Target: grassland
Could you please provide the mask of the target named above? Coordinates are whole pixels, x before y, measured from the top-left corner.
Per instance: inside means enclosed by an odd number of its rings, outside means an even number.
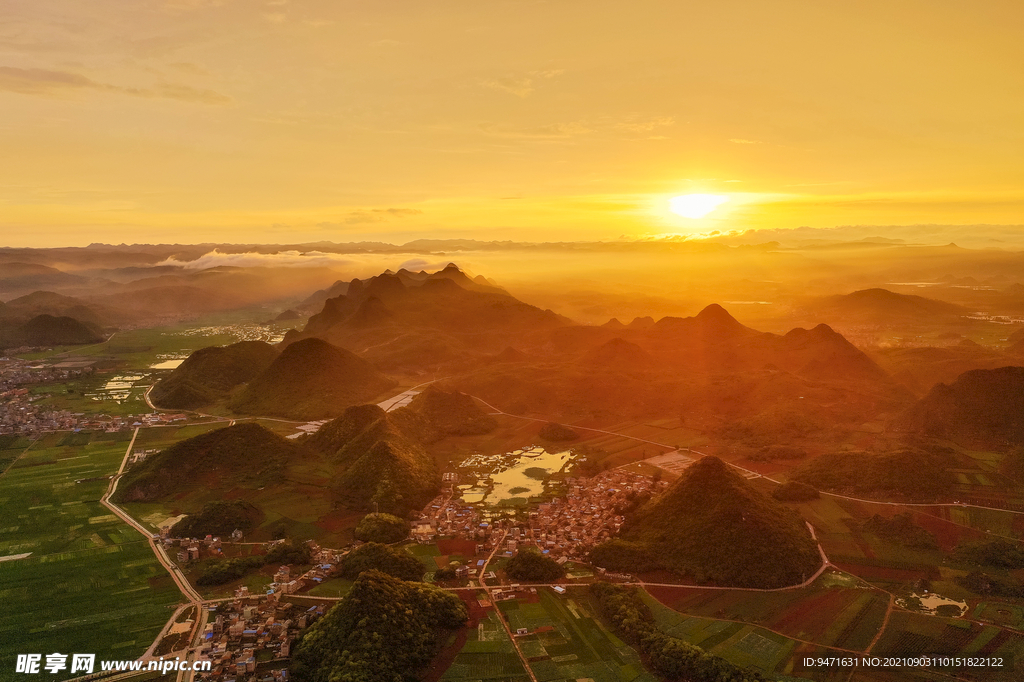
[[[45,435],[20,456],[0,478],[0,557],[31,552],[28,558],[0,563],[0,659],[7,660],[15,653],[95,653],[99,656],[133,658],[145,651],[182,598],[169,575],[156,560],[145,539],[98,503],[107,486],[108,476],[117,470],[131,434],[58,433]]]

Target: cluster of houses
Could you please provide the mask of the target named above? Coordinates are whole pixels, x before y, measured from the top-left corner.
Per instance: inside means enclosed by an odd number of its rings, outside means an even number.
[[[529,512],[528,519],[495,521],[492,513],[479,504],[468,504],[445,493],[431,501],[422,511],[418,520],[413,525],[412,535],[417,542],[426,543],[438,537],[451,537],[478,542],[478,553],[492,547],[503,535],[506,553],[513,554],[523,546],[535,546],[562,563],[570,559],[583,559],[594,546],[615,535],[624,520],[622,512],[637,496],[646,493],[654,494],[668,485],[662,481],[654,481],[651,477],[619,469],[613,469],[592,478],[565,478],[566,493],[564,497],[555,497]]]
[[[326,607],[322,604],[306,607],[280,601],[277,593],[251,595],[245,586],[238,589],[233,600],[220,605],[203,632],[199,655],[212,661],[212,670],[203,677],[218,682],[284,682],[289,678],[284,662],[290,657],[292,644],[299,631],[308,626],[324,614]],[[263,671],[257,670],[257,664],[270,662]],[[273,662],[282,662],[276,667]]]

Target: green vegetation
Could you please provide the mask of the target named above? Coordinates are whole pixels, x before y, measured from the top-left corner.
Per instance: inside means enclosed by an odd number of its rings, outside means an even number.
[[[309,446],[325,454],[333,461],[345,467],[334,486],[341,500],[351,508],[364,509],[375,507],[379,511],[402,516],[411,509],[419,508],[435,495],[440,483],[440,478],[433,461],[420,444],[400,430],[391,416],[375,404],[349,407],[342,416],[324,425],[308,442]]]
[[[264,557],[265,564],[289,564],[306,565],[312,563],[312,558],[311,551],[308,544],[304,543],[300,543],[293,540],[288,540],[275,544]]]
[[[254,423],[240,423],[183,441],[147,459],[139,465],[128,470],[117,491],[117,499],[125,501],[152,501],[192,489],[202,483],[213,489],[221,487],[225,490],[240,487],[255,489],[275,480],[290,459],[299,457],[302,451],[300,447]]]
[[[634,544],[595,548],[590,557],[607,568],[633,572],[640,566],[655,566],[690,575],[698,581],[741,587],[776,588],[800,583],[820,567],[820,555],[802,520],[794,511],[759,492],[718,458],[708,456],[695,463],[663,493],[627,516],[627,521],[620,530],[620,539]],[[615,549],[622,550],[634,563],[615,558]]]
[[[963,373],[950,385],[940,383],[934,386],[928,394],[901,417],[901,426],[916,430],[930,436],[952,439],[978,439],[1000,444],[1024,444],[1024,367],[1007,366],[994,369],[975,369]]]
[[[1020,544],[1006,540],[999,539],[987,542],[962,544],[957,546],[952,553],[953,560],[959,563],[982,566],[989,566],[1010,569],[1019,569],[1024,568],[1024,549]]]
[[[366,571],[376,571],[385,573],[404,581],[419,581],[425,572],[423,564],[416,558],[400,549],[396,549],[379,543],[367,543],[348,553],[342,560],[338,567],[340,576],[347,579],[354,580]]]
[[[303,566],[311,563],[311,553],[307,544],[290,541],[286,541],[273,546],[269,552],[263,556],[258,555],[216,560],[206,562],[205,569],[196,580],[196,584],[203,587],[221,585],[237,580],[266,565],[279,564],[293,564]]]
[[[495,418],[482,410],[470,396],[457,391],[444,391],[432,384],[428,386],[406,406],[395,411],[391,416],[395,422],[406,434],[422,443],[431,443],[447,436],[461,436],[484,435],[494,430],[497,425]]]
[[[368,401],[394,386],[395,382],[378,372],[371,364],[347,350],[332,345],[318,338],[309,338],[291,344],[263,371],[249,382],[231,402],[230,407],[238,413],[282,417],[301,421],[338,417],[347,407]]]
[[[172,537],[201,538],[207,535],[226,537],[236,529],[248,532],[258,525],[262,515],[259,509],[244,501],[229,501],[219,500],[205,505],[198,514],[188,516],[172,526],[171,533]]]
[[[242,578],[251,571],[261,568],[265,562],[263,557],[245,557],[241,558],[218,560],[211,564],[195,581],[198,586],[210,586],[221,585]]]
[[[808,485],[795,481],[789,481],[772,490],[772,496],[777,500],[785,502],[803,502],[821,498],[819,492],[814,488]]]
[[[200,349],[193,353],[164,379],[155,385],[151,393],[151,398],[156,405],[175,409],[194,409],[211,404],[226,397],[235,386],[251,380],[267,368],[278,354],[274,347],[262,341],[245,341],[222,347],[214,346]]]
[[[792,460],[805,458],[807,454],[804,449],[796,447],[783,445],[773,444],[761,448],[747,457],[754,461],[771,462],[781,460]]]
[[[554,422],[547,422],[540,430],[538,435],[545,440],[556,442],[563,442],[576,440],[580,437],[578,432],[567,426]]]
[[[938,545],[933,535],[913,522],[911,514],[907,513],[902,513],[890,518],[886,518],[876,514],[866,521],[863,526],[864,530],[886,540],[911,548],[924,550],[937,549]]]
[[[877,455],[860,452],[829,453],[818,457],[807,463],[794,473],[793,480],[809,485],[819,490],[863,496],[893,497],[917,501],[929,501],[948,496],[953,492],[956,479],[947,469],[956,464],[955,452],[949,449],[935,447],[929,450],[909,448]]]
[[[405,539],[409,535],[410,527],[409,523],[403,519],[393,515],[384,513],[373,513],[365,516],[360,521],[355,530],[355,538],[361,541],[389,544]]]
[[[655,672],[669,679],[684,679],[690,682],[745,682],[765,679],[760,673],[743,670],[723,659],[709,654],[700,648],[660,631],[650,610],[640,597],[637,588],[630,588],[599,582],[591,586],[591,592],[597,600],[603,616],[612,623],[618,633],[629,643],[639,648],[650,666]]]
[[[433,578],[435,582],[442,581],[451,581],[457,579],[457,574],[455,569],[450,567],[445,567],[436,570]]]
[[[295,682],[396,682],[415,679],[445,640],[448,631],[460,627],[468,617],[465,605],[454,595],[428,585],[406,582],[371,569],[358,577],[347,597],[304,633],[295,650],[290,672]]]
[[[157,560],[145,538],[110,512],[99,502],[124,455],[127,442],[119,439],[121,434],[81,433],[62,446],[66,433],[47,434],[31,444],[19,438],[10,442],[20,457],[0,478],[0,556],[30,553],[27,558],[0,562],[0,594],[4,605],[0,612],[0,660],[13,661],[16,653],[65,651],[108,652],[110,656],[136,657],[150,645],[171,613],[167,607],[183,600],[171,578]]]
[[[523,548],[517,552],[515,556],[510,559],[504,568],[506,575],[513,579],[532,582],[551,582],[562,578],[565,574],[563,567],[549,557],[543,555],[534,548]]]
[[[647,545],[618,538],[613,538],[594,547],[589,554],[589,562],[613,571],[630,572],[642,572],[654,570],[662,566],[648,549]]]

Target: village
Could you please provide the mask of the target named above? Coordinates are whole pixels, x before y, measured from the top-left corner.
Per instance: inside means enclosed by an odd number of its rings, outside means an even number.
[[[412,535],[418,543],[427,543],[439,538],[470,540],[478,543],[478,554],[489,548],[493,548],[500,538],[505,537],[504,553],[510,556],[523,547],[532,546],[561,563],[573,560],[584,560],[594,546],[614,535],[624,521],[623,511],[634,504],[639,496],[655,494],[667,486],[665,481],[655,481],[652,477],[619,469],[604,472],[592,478],[565,477],[565,497],[556,496],[529,509],[510,513],[486,507],[483,503],[467,504],[453,494],[456,475],[446,475],[448,486],[443,493],[426,506],[413,526]],[[468,569],[464,575],[473,576],[472,569]]]

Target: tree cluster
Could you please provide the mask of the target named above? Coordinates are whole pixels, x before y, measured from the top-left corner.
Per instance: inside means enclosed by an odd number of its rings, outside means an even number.
[[[866,521],[863,526],[864,530],[888,541],[913,549],[938,549],[938,543],[933,535],[913,522],[910,513],[902,513],[890,518],[885,518],[876,514]]]
[[[464,603],[456,596],[429,585],[406,582],[374,570],[368,570],[359,576],[347,597],[304,633],[295,650],[290,670],[291,678],[297,682],[403,682],[416,679],[421,670],[433,657],[450,630],[462,626],[468,616]]]
[[[565,575],[563,567],[549,557],[543,555],[534,548],[523,548],[507,563],[504,570],[509,577],[518,580],[533,582],[549,582],[559,579]]]
[[[964,544],[957,546],[953,552],[953,560],[962,563],[984,566],[990,566],[1009,569],[1017,569],[1024,568],[1024,547],[1017,543],[1006,540],[999,539],[987,542]]]
[[[403,551],[378,543],[367,543],[350,552],[344,557],[339,565],[339,573],[343,578],[354,580],[362,573],[371,570],[381,572],[406,581],[419,581],[425,572],[424,568],[420,561]]]
[[[385,544],[390,544],[404,539],[409,535],[410,527],[407,521],[399,517],[385,513],[371,513],[363,517],[355,528],[355,538],[364,542],[373,542]]]

